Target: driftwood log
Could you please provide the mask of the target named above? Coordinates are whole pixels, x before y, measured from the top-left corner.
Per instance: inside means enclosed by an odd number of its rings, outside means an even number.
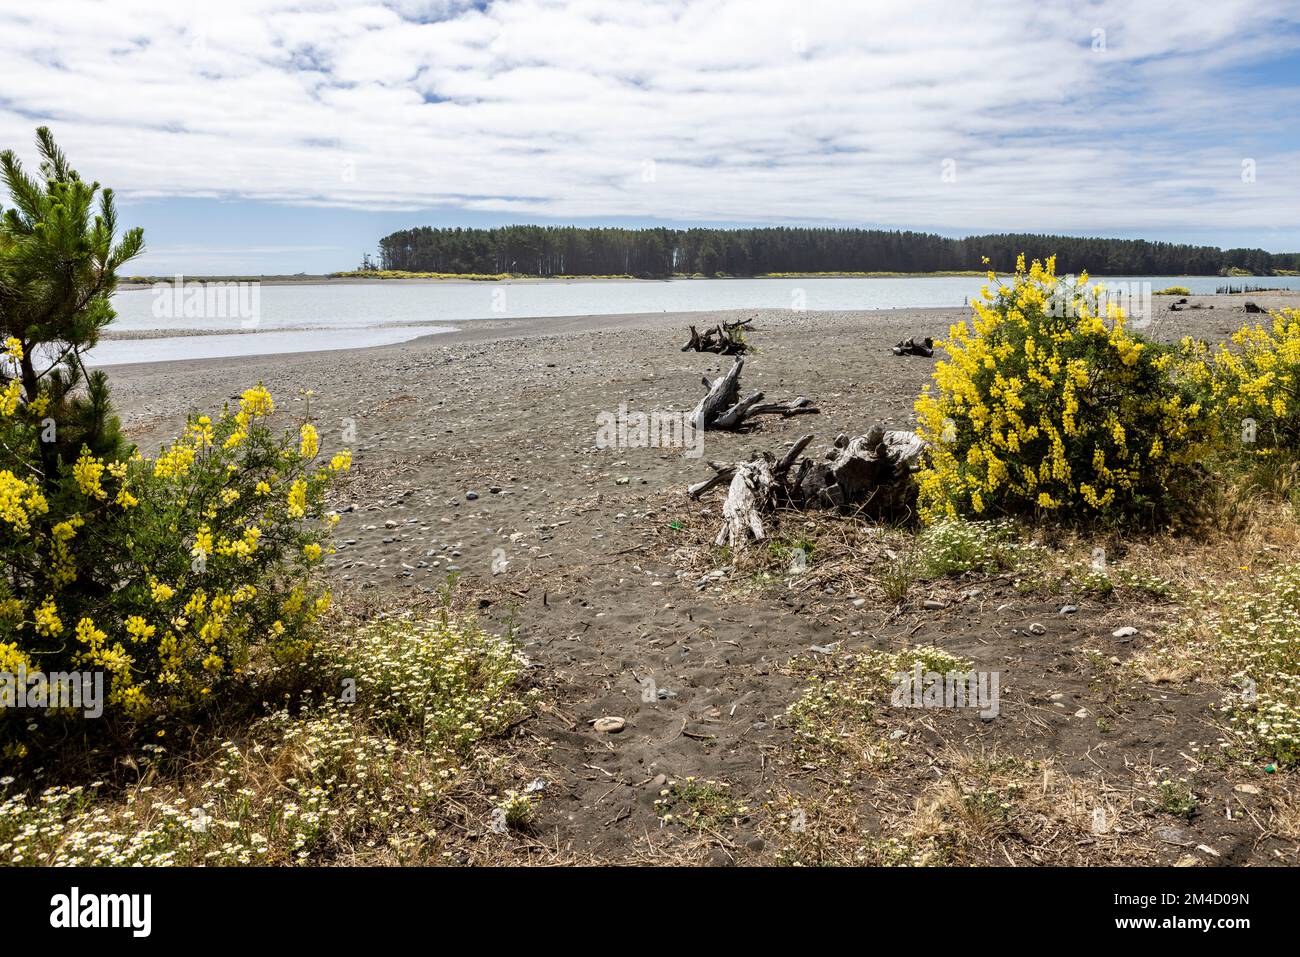
[[[727,373],[715,380],[702,379],[707,392],[692,412],[692,420],[697,428],[707,431],[736,431],[755,417],[764,414],[779,414],[786,418],[803,414],[818,414],[819,410],[805,396],[779,402],[763,402],[764,394],[760,390],[741,399],[740,376],[744,362],[743,357],[737,357],[733,366]]]
[[[934,351],[934,343],[931,337],[918,338],[914,337],[901,341],[891,349],[896,356],[913,355],[928,358],[933,357]]]
[[[726,355],[743,355],[749,348],[743,334],[749,331],[753,318],[732,322],[723,322],[700,333],[694,325],[690,326],[690,339],[681,351],[711,352]]]
[[[802,436],[780,460],[768,453],[759,453],[749,462],[721,465],[709,463],[715,475],[687,489],[691,498],[698,499],[711,488],[725,484],[729,487],[723,506],[723,523],[715,543],[744,548],[750,539],[762,541],[766,536],[764,516],[780,509],[834,508],[846,512],[863,512],[880,517],[900,515],[910,510],[916,494],[913,474],[926,444],[912,431],[888,430],[878,425],[864,435],[851,438],[840,435],[822,461],[799,458],[814,436]]]

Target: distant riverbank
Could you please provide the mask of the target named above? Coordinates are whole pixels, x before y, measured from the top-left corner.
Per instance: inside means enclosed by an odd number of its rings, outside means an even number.
[[[980,271],[900,272],[884,271],[862,272],[786,272],[747,276],[720,275],[710,276],[680,274],[659,278],[623,275],[580,276],[576,275],[539,276],[520,274],[421,273],[397,271],[354,271],[325,274],[260,275],[182,275],[185,283],[220,283],[255,282],[265,286],[397,284],[534,283],[658,283],[692,281],[733,282],[760,280],[825,279],[891,279],[976,278],[986,275]],[[1291,271],[1272,276],[1169,274],[1161,279],[1213,281],[1225,283],[1248,281],[1254,285],[1265,285],[1272,281],[1283,280],[1282,287],[1289,286],[1296,277]],[[124,291],[148,289],[160,283],[175,284],[176,276],[132,276],[119,283],[118,288]],[[1138,274],[1094,275],[1095,279],[1118,279],[1149,278]]]
[[[183,275],[186,283],[206,283],[257,282],[263,285],[319,285],[385,283],[461,283],[506,282],[572,283],[577,282],[630,282],[653,283],[695,280],[723,281],[730,280],[810,278],[922,278],[983,276],[981,272],[961,271],[939,272],[841,272],[773,273],[756,276],[740,276],[720,275],[712,276],[677,274],[670,277],[640,277],[628,275],[581,276],[577,275],[540,276],[516,274],[426,273],[394,271],[361,272],[356,271],[325,274],[265,275]],[[118,289],[133,290],[149,288],[159,283],[174,284],[176,276],[133,276],[119,283]]]

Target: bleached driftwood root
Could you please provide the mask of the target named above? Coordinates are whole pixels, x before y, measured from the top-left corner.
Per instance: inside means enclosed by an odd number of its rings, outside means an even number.
[[[748,345],[743,336],[745,332],[749,331],[753,318],[734,322],[721,323],[700,333],[694,325],[690,326],[690,339],[686,345],[682,347],[682,351],[711,352],[727,355],[743,355],[748,349]]]
[[[739,547],[766,537],[763,517],[779,509],[836,508],[845,511],[864,511],[881,516],[908,511],[915,493],[914,471],[926,444],[911,431],[887,430],[877,424],[865,435],[850,438],[841,435],[821,462],[799,457],[814,436],[804,435],[778,462],[770,453],[759,453],[749,462],[721,465],[709,463],[715,475],[688,488],[689,497],[697,499],[714,486],[728,484],[728,493],[723,505],[723,523],[715,543]]]
[[[758,415],[778,414],[785,418],[803,414],[819,414],[818,410],[807,397],[801,396],[785,401],[763,403],[764,393],[755,392],[742,399],[740,395],[740,376],[744,362],[743,357],[737,357],[733,366],[726,374],[716,380],[702,379],[707,392],[692,412],[692,420],[698,428],[708,431],[734,431],[742,428]]]

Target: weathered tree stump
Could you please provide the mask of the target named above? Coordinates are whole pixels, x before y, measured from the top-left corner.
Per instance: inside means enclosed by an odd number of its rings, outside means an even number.
[[[886,430],[877,424],[867,434],[850,439],[841,434],[822,462],[799,457],[814,436],[804,435],[779,461],[769,453],[759,453],[749,462],[721,465],[709,463],[715,475],[688,488],[689,497],[697,499],[713,487],[726,484],[729,490],[723,505],[723,523],[715,542],[741,548],[751,540],[765,539],[764,516],[782,508],[800,509],[827,508],[891,517],[910,512],[916,491],[913,475],[926,444],[912,431]]]
[[[700,333],[694,325],[690,326],[690,339],[681,351],[711,352],[726,355],[743,355],[749,348],[743,334],[749,330],[753,318],[734,322],[724,322]]]
[[[932,337],[925,337],[921,339],[914,337],[902,341],[892,348],[893,353],[898,356],[913,355],[928,358],[933,357],[934,351],[934,345]]]
[[[705,376],[702,380],[707,392],[692,412],[692,420],[698,428],[708,431],[736,431],[749,424],[749,420],[763,414],[778,414],[785,418],[805,414],[818,414],[819,410],[804,396],[779,402],[763,402],[764,393],[756,392],[740,399],[740,376],[744,362],[743,357],[737,357],[733,366],[724,376],[712,381]]]

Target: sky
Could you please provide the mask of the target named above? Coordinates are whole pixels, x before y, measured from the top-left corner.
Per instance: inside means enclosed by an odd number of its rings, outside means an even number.
[[[1297,252],[1300,240],[1300,2],[1129,0],[834,2],[827,0],[392,0],[230,0],[190,3],[173,0],[0,0],[0,145],[33,162],[33,128],[49,125],[81,174],[116,189],[121,224],[144,226],[148,248],[128,273],[312,273],[351,268],[389,231],[414,225],[496,225],[514,222],[641,225],[828,225],[914,229],[953,235],[1005,231],[1134,237]]]

